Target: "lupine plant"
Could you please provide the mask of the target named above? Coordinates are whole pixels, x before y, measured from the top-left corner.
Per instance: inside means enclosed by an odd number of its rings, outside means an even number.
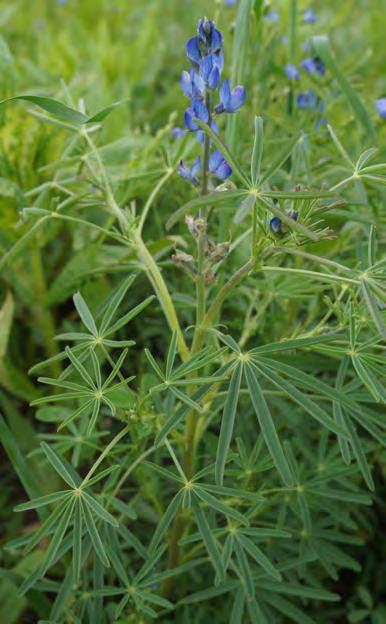
[[[273,141],[268,112],[254,110],[254,81],[243,87],[242,54],[248,50],[252,3],[242,0],[228,11],[237,11],[233,58],[225,35],[206,17],[199,20],[196,33],[188,39],[180,84],[186,104],[169,123],[136,152],[131,171],[120,169],[103,141],[103,124],[118,103],[91,114],[71,102],[35,95],[12,97],[29,103],[40,122],[50,122],[63,134],[57,159],[42,166],[45,179],[19,197],[21,235],[0,259],[1,270],[11,285],[15,265],[36,244],[40,280],[36,284],[36,302],[45,287],[37,328],[49,346],[29,372],[36,382],[18,395],[34,407],[38,444],[24,458],[8,420],[0,418],[0,438],[26,493],[15,501],[20,530],[5,543],[5,577],[27,601],[36,621],[43,623],[143,623],[152,622],[257,624],[330,622],[361,621],[358,611],[379,611],[364,587],[346,608],[340,602],[339,573],[361,571],[356,559],[371,533],[371,508],[385,457],[385,390],[382,380],[386,272],[375,223],[386,163],[374,161],[377,151],[371,147],[356,153],[346,147],[329,121],[330,99],[346,98],[370,139],[376,134],[361,100],[342,74],[325,37],[312,37],[305,59],[299,62],[295,53],[296,2],[291,2],[289,54],[279,73],[286,89],[282,105],[289,119],[303,118],[297,129],[276,128]],[[72,258],[48,289],[41,277],[62,235],[64,243],[84,237],[88,247]],[[272,9],[264,15],[258,2],[254,19],[276,26],[278,14]],[[65,302],[64,319],[52,320],[49,299]],[[3,326],[9,328],[13,305],[8,297],[0,310]],[[325,156],[314,162],[311,146],[315,136],[325,147]],[[316,16],[310,7],[298,18],[307,25],[315,24]],[[138,181],[142,181],[147,194],[136,196]],[[10,329],[6,329],[0,347],[6,349]],[[376,108],[384,116],[384,99],[377,99]]]

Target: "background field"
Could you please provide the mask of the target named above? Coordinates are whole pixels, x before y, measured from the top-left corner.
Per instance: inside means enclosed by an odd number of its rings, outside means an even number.
[[[177,150],[169,129],[181,125],[186,102],[179,88],[180,72],[186,68],[184,41],[193,34],[199,16],[213,18],[224,33],[226,64],[230,69],[236,8],[211,0],[51,0],[0,0],[0,100],[24,93],[51,96],[92,113],[118,100],[124,101],[107,119],[98,135],[98,144],[121,206],[135,202],[139,214],[164,169],[164,145]],[[43,392],[27,371],[39,361],[56,355],[60,348],[53,336],[73,328],[76,318],[71,297],[79,288],[93,310],[126,273],[138,266],[133,253],[118,248],[82,225],[51,223],[11,257],[0,274],[0,408],[13,439],[46,493],[58,486],[55,474],[40,467],[37,434],[51,433],[50,424],[35,420],[36,409],[28,405]],[[342,73],[361,98],[375,133],[362,125],[334,78],[320,88],[320,95],[327,100],[326,117],[349,153],[355,156],[374,144],[379,150],[375,162],[386,162],[386,121],[375,112],[374,99],[386,96],[386,0],[330,0],[311,4],[318,21],[310,26],[299,20],[295,52],[297,63],[304,57],[303,44],[313,35],[328,34]],[[266,124],[266,155],[273,160],[284,139],[305,130],[309,141],[308,158],[314,184],[332,184],[340,173],[336,151],[323,126],[316,130],[314,117],[298,110],[288,115],[288,85],[283,68],[289,60],[288,43],[282,40],[288,33],[288,3],[277,1],[272,7],[279,11],[279,22],[252,18],[240,74],[248,93],[247,101],[226,139],[242,162],[248,164],[253,144],[253,115],[262,115]],[[0,106],[0,252],[5,254],[32,226],[21,219],[20,210],[32,205],[42,185],[53,178],[68,138],[66,130],[43,120],[41,111],[20,101]],[[360,622],[378,624],[386,622],[385,450],[366,439],[376,487],[372,505],[362,513],[358,534],[364,541],[362,546],[348,545],[347,550],[362,567],[348,566],[337,579],[326,579],[327,588],[342,594],[342,603],[318,611],[317,603],[312,603],[311,614],[318,622]],[[223,317],[230,332],[238,333],[245,340],[272,342],[322,319],[338,291],[298,278],[286,285],[269,282],[260,312],[258,334],[254,325],[240,330],[240,310],[247,315],[253,283],[226,307]],[[312,252],[342,261],[366,256],[368,227],[376,223],[379,259],[385,246],[385,187],[378,183],[362,189],[358,186],[343,193],[349,204],[326,217],[328,226],[338,233],[334,240],[317,243]],[[144,232],[150,249],[161,261],[185,327],[192,321],[191,282],[177,272],[169,257],[186,234],[183,222],[168,233],[164,226],[167,217],[192,196],[190,188],[175,174],[161,187]],[[25,576],[36,566],[36,552],[21,561],[17,552],[0,551],[0,623],[27,623],[47,618],[50,598],[30,592],[27,596],[17,597],[18,575]],[[0,471],[0,516],[2,544],[33,528],[36,517],[12,513],[14,505],[26,499],[17,470],[17,458],[3,454]],[[130,355],[133,370],[141,371],[146,385],[146,363],[141,349],[150,346],[155,353],[164,354],[170,337],[159,330],[162,313],[158,305],[152,304],[145,319],[135,319],[129,328],[138,345]],[[153,293],[147,279],[140,277],[132,294],[131,306]],[[139,424],[133,444],[143,444],[153,430],[152,421]],[[229,238],[234,206],[228,205],[220,224],[224,240]],[[248,251],[242,245],[232,257],[228,270],[241,264]],[[318,368],[311,355],[302,365],[308,372]],[[56,361],[50,366],[49,376],[57,376],[61,366]],[[88,182],[82,169],[78,169],[79,189]],[[331,318],[339,321],[339,311],[333,310]],[[307,165],[301,164],[301,174],[307,176]],[[299,2],[301,15],[308,3]]]

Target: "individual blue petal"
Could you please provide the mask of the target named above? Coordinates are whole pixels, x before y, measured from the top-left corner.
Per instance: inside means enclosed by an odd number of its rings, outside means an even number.
[[[170,133],[172,137],[178,140],[179,139],[183,138],[185,134],[185,130],[179,127],[176,127],[171,129]]]
[[[218,68],[220,73],[220,75],[224,67],[224,55],[222,50],[221,50],[214,53],[213,54],[214,61]]]
[[[289,80],[295,80],[299,79],[300,75],[298,70],[294,64],[288,63],[285,67],[285,71],[286,75]]]
[[[227,79],[223,81],[220,91],[220,96],[221,102],[225,104],[229,102],[231,96],[230,83],[228,79]]]
[[[197,156],[197,157],[192,166],[191,171],[193,176],[195,176],[199,173],[201,165],[201,161],[200,156]]]
[[[375,101],[375,107],[378,113],[382,118],[386,119],[386,98],[380,98],[376,100]]]
[[[225,180],[226,179],[231,175],[233,171],[230,165],[223,158],[223,160],[217,168],[215,172],[214,173],[215,176],[221,180]]]
[[[211,89],[215,89],[219,86],[220,78],[220,73],[213,55],[208,55],[201,60],[200,67],[200,76],[205,85]]]
[[[181,77],[180,82],[182,90],[184,94],[188,99],[199,98],[203,96],[205,86],[203,81],[199,75],[192,68],[189,72],[183,71]]]
[[[220,151],[216,149],[210,154],[209,161],[209,171],[214,172],[221,163],[223,159],[223,157]]]
[[[183,71],[181,75],[180,83],[183,94],[189,99],[193,98],[192,97],[192,85],[190,76],[189,72],[185,71]]]
[[[199,171],[200,167],[200,157],[198,156],[192,166],[193,167],[188,167],[181,159],[178,170],[180,176],[195,186],[198,186],[199,182],[197,175]]]
[[[191,104],[191,105],[185,112],[184,117],[184,121],[186,128],[190,131],[194,131],[199,130],[199,127],[193,119],[197,118],[206,123],[209,119],[209,114],[207,109],[205,105],[202,101],[198,99],[194,99]]]
[[[191,37],[193,38],[189,39],[186,45],[186,51],[188,59],[194,64],[197,65],[200,63],[201,57],[201,53],[199,47],[198,41],[198,37]]]
[[[210,48],[212,53],[214,53],[219,52],[222,46],[222,35],[220,31],[213,27],[212,29],[211,38],[211,44]]]
[[[215,110],[217,114],[224,112],[232,113],[236,111],[243,105],[245,101],[246,93],[244,87],[240,86],[235,87],[231,92],[230,89],[229,80],[225,80],[222,85],[220,91],[220,98],[221,102],[216,106]]]
[[[305,10],[303,18],[305,24],[312,24],[316,22],[317,20],[318,19],[310,7],[309,9]]]
[[[226,161],[219,150],[215,149],[210,155],[209,160],[209,171],[216,177],[220,179],[224,180],[230,176],[232,172],[232,168],[230,166]]]
[[[198,99],[194,99],[192,102],[192,108],[195,114],[195,117],[206,123],[209,119],[209,114],[207,109],[205,105],[202,101]]]
[[[232,91],[231,95],[230,112],[234,112],[243,106],[244,102],[245,102],[246,94],[245,88],[242,86],[236,86]]]

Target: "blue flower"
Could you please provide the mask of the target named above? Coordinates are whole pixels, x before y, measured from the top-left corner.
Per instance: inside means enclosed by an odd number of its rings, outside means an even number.
[[[187,44],[186,45],[186,51],[188,59],[192,62],[193,65],[198,66],[201,60],[201,54],[200,49],[198,43],[198,37],[196,36],[188,40]]]
[[[236,4],[237,0],[224,0],[224,4],[227,6],[232,6]]]
[[[312,24],[316,22],[317,20],[318,19],[310,7],[309,9],[305,10],[303,18],[304,19],[304,23],[308,24]]]
[[[222,36],[219,30],[216,29],[214,22],[209,20],[205,16],[205,18],[199,20],[197,30],[199,42],[204,46],[206,53],[217,53],[221,50],[222,42]]]
[[[277,10],[271,10],[265,14],[264,18],[268,21],[272,23],[277,23],[279,20],[279,14]]]
[[[218,67],[221,72],[223,65],[223,54],[221,49],[222,45],[222,35],[215,27],[214,23],[206,18],[198,20],[197,36],[190,38],[186,45],[186,51],[189,59],[195,67],[199,66],[201,59],[211,54],[218,57]]]
[[[197,175],[199,172],[201,163],[200,156],[198,156],[191,167],[186,166],[182,160],[180,161],[179,168],[179,174],[182,178],[186,180],[196,187],[199,185],[199,181]]]
[[[375,101],[375,107],[378,113],[382,118],[386,119],[386,98],[381,98],[376,100]]]
[[[232,169],[226,161],[219,150],[215,149],[210,155],[209,160],[209,171],[216,177],[222,180],[224,180],[229,177],[232,173]]]
[[[289,80],[295,80],[299,79],[300,75],[298,70],[294,64],[288,63],[285,67],[285,71],[286,75]]]
[[[184,71],[182,72],[180,82],[183,93],[188,99],[200,99],[203,95],[205,86],[204,82],[200,76],[191,68],[190,72]]]
[[[288,235],[289,231],[288,225],[282,222],[281,218],[274,216],[270,221],[269,225],[271,230],[277,237],[281,238]],[[289,211],[286,215],[295,221],[297,221],[298,217],[298,211]]]
[[[225,80],[222,85],[220,91],[220,98],[221,102],[216,106],[215,111],[218,114],[225,112],[232,113],[238,110],[245,103],[246,93],[244,87],[240,86],[235,87],[231,92],[230,87],[229,80]]]
[[[203,58],[200,64],[200,77],[202,82],[210,89],[215,89],[219,86],[220,80],[220,70],[217,63],[217,56],[210,54]]]
[[[309,90],[305,93],[299,93],[297,97],[297,104],[298,108],[303,109],[311,109],[315,110],[317,108],[318,100],[317,95],[311,90]]]
[[[209,113],[205,105],[201,100],[197,99],[193,99],[191,105],[185,112],[184,117],[184,121],[186,128],[190,131],[195,131],[200,129],[198,125],[193,121],[193,118],[197,118],[206,123],[209,119]]]
[[[186,132],[186,131],[179,127],[175,127],[171,129],[170,133],[172,137],[176,139],[180,139],[184,137]]]
[[[325,67],[322,61],[317,57],[313,57],[315,58],[307,58],[302,61],[301,66],[304,70],[311,74],[318,73],[322,76],[325,74]]]
[[[279,236],[283,235],[282,228],[282,220],[278,217],[273,217],[270,221],[269,225],[271,230],[275,235],[279,235]]]

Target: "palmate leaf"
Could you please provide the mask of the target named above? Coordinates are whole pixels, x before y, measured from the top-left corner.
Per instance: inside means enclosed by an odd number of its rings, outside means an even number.
[[[192,501],[195,519],[204,544],[216,573],[217,577],[220,582],[224,580],[225,574],[220,553],[215,539],[208,523],[204,512],[200,506],[199,500],[194,495]]]
[[[217,484],[222,485],[223,483],[224,471],[227,457],[232,437],[240,388],[243,369],[242,362],[235,366],[230,382],[224,407],[218,444],[217,450],[216,461],[215,476]]]
[[[117,107],[122,103],[120,102],[114,103],[102,109],[96,113],[90,116],[70,107],[55,99],[43,96],[27,95],[20,95],[8,98],[0,102],[0,105],[8,102],[20,100],[29,102],[41,108],[51,114],[56,118],[75,126],[80,126],[94,123],[98,123],[102,121]]]
[[[256,373],[253,367],[247,361],[244,366],[245,376],[250,395],[260,426],[263,437],[269,450],[275,465],[281,476],[285,484],[290,487],[293,483],[293,478],[287,460],[285,456],[274,424],[266,402],[259,384],[257,380]]]
[[[238,512],[230,506],[223,503],[209,493],[209,491],[196,485],[194,485],[192,489],[195,495],[208,505],[208,506],[226,516],[235,520],[243,525],[249,525],[249,520],[242,514]]]
[[[249,538],[245,536],[241,530],[236,533],[236,541],[238,541],[247,554],[255,560],[268,574],[276,579],[276,580],[281,581],[282,577],[280,573],[276,569],[269,560],[264,554],[259,547],[254,544]]]
[[[265,368],[264,365],[261,365],[262,360],[254,360],[253,364],[260,373],[272,383],[282,390],[294,401],[299,404],[302,408],[321,424],[333,432],[344,437],[348,435],[345,428],[334,421],[318,404],[313,401],[304,393],[300,391],[292,384],[277,375],[270,369]]]
[[[156,549],[176,514],[182,501],[183,493],[181,489],[175,496],[170,503],[167,509],[164,513],[158,526],[151,540],[149,547],[149,553],[155,553]]]

